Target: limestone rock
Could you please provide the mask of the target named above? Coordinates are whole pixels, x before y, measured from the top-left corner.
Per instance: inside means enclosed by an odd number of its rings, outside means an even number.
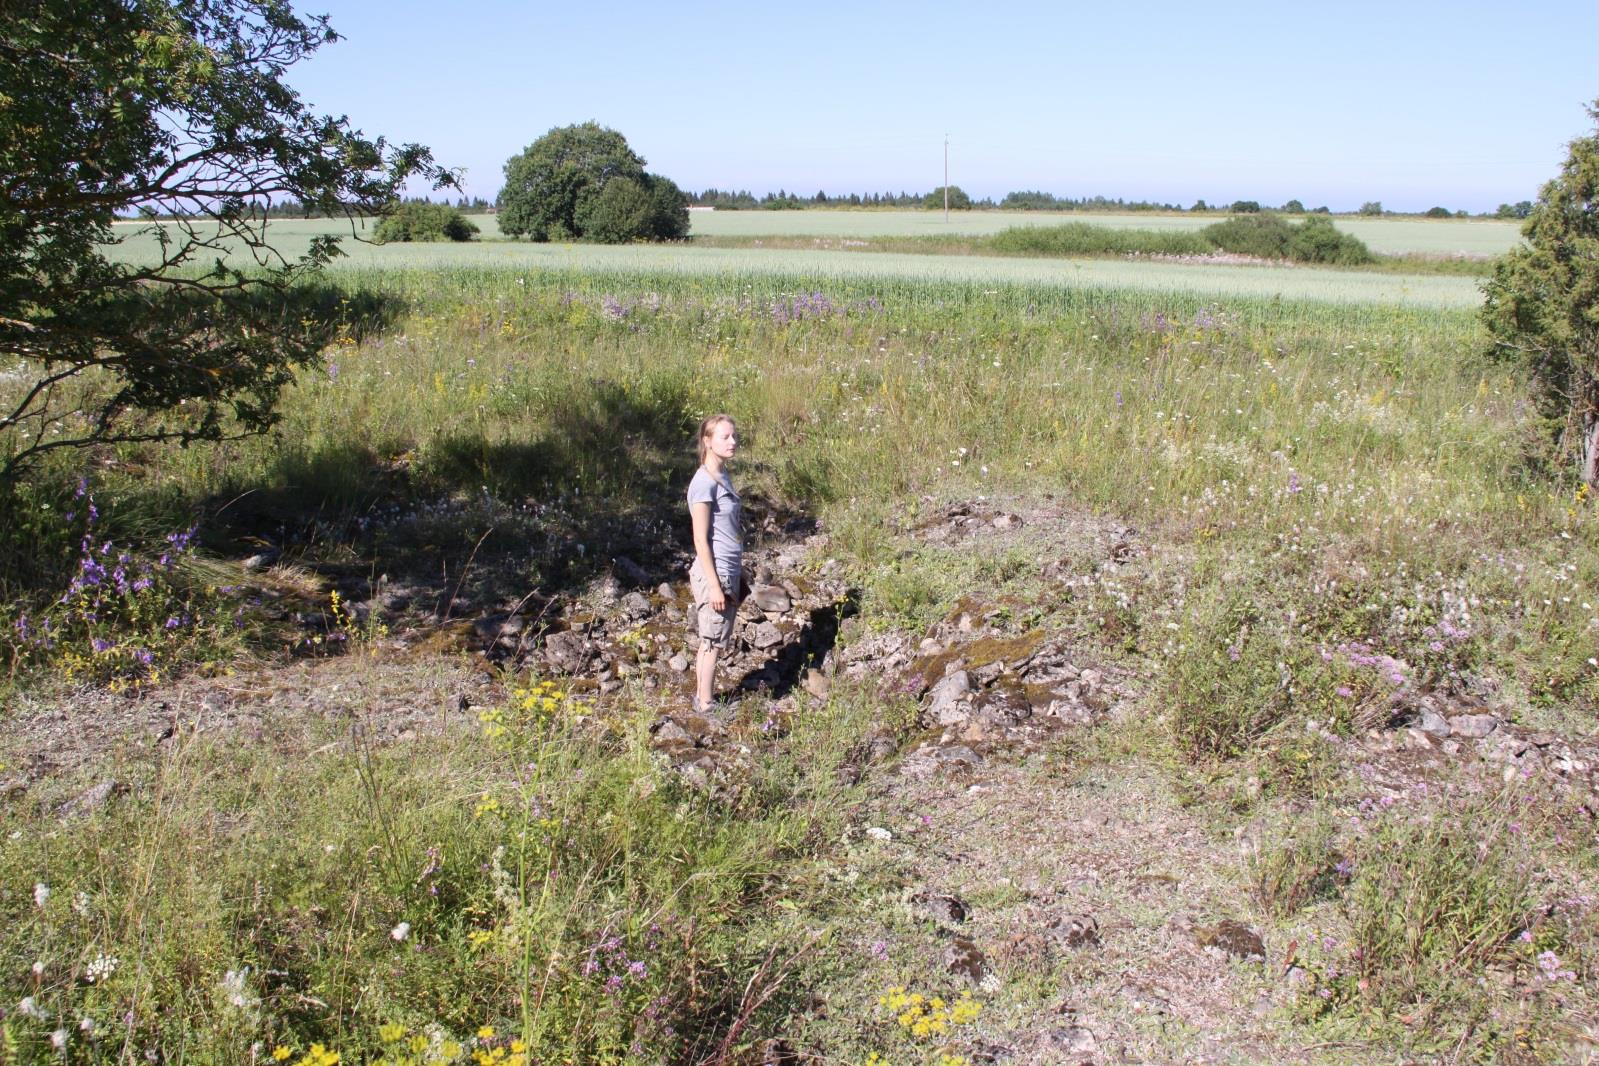
[[[983,953],[970,938],[956,937],[946,949],[943,960],[946,972],[965,979],[973,984],[980,984],[989,973],[988,963]]]
[[[1441,738],[1449,736],[1451,731],[1450,723],[1437,711],[1427,707],[1421,713],[1417,727],[1421,732],[1434,737]]]
[[[1467,739],[1480,739],[1485,738],[1495,731],[1500,725],[1499,719],[1492,714],[1472,714],[1470,715],[1458,715],[1448,720],[1450,735]]]
[[[243,560],[241,564],[246,571],[253,572],[259,572],[267,569],[277,562],[281,555],[280,549],[268,548]]]
[[[971,912],[967,903],[959,897],[952,894],[934,892],[927,890],[915,894],[912,899],[918,910],[934,920],[947,924],[962,924],[969,918]]]
[[[642,567],[631,559],[625,556],[616,556],[613,561],[613,567],[617,576],[630,585],[641,587],[648,585],[649,573]]]
[[[1077,949],[1098,946],[1101,941],[1099,927],[1096,919],[1090,913],[1066,916],[1052,923],[1049,932],[1052,938],[1069,948]]]
[[[72,818],[88,816],[104,808],[112,796],[123,788],[116,780],[106,779],[88,788],[59,807],[58,814],[63,818]]]
[[[1235,920],[1225,919],[1213,926],[1203,927],[1197,930],[1196,941],[1201,948],[1214,949],[1232,957],[1250,961],[1263,961],[1265,957],[1265,946],[1259,934]]]
[[[751,592],[750,599],[764,612],[771,614],[784,614],[792,608],[792,600],[787,591],[779,585],[756,585]]]
[[[750,628],[747,639],[752,646],[757,649],[765,649],[773,647],[781,643],[783,639],[782,631],[774,624],[768,621],[764,621]]]
[[[975,766],[983,762],[983,757],[969,747],[962,745],[955,745],[938,749],[935,755],[936,760],[945,765],[952,765]]]
[[[719,719],[710,715],[690,712],[671,715],[671,719],[699,745],[704,746],[727,735],[727,726]]]
[[[971,676],[966,670],[957,670],[941,679],[932,688],[928,710],[929,719],[940,725],[957,724],[966,720],[970,713],[967,697],[973,690]]]
[[[1050,1029],[1045,1035],[1043,1043],[1052,1051],[1069,1055],[1092,1055],[1098,1051],[1097,1039],[1092,1031],[1080,1026]]]
[[[570,630],[551,634],[545,641],[544,656],[547,663],[552,669],[562,673],[573,674],[580,672],[587,664],[593,654],[592,644],[581,633]]]

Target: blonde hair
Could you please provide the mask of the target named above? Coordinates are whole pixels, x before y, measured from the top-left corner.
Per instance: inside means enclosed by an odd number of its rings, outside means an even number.
[[[736,429],[736,421],[729,415],[722,412],[709,416],[701,422],[697,439],[697,449],[699,461],[703,465],[707,452],[707,440],[718,424],[725,422],[731,425]]]

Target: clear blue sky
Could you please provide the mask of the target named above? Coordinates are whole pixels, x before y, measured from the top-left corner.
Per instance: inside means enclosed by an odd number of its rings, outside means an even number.
[[[1599,0],[1531,0],[1525,3],[1149,3],[801,3],[797,4],[521,3],[510,0],[300,0],[299,11],[328,14],[343,37],[289,75],[306,99],[374,134],[429,144],[441,162],[465,168],[468,192],[492,198],[502,183],[504,160],[553,127],[592,119],[622,132],[651,169],[689,188],[851,192],[930,189],[942,182],[944,135],[950,136],[950,180],[978,198],[1023,189],[1182,203],[1298,200],[1346,211],[1374,199],[1393,210],[1490,209],[1502,202],[1533,198],[1564,157],[1567,141],[1593,128],[1582,106],[1599,97]]]

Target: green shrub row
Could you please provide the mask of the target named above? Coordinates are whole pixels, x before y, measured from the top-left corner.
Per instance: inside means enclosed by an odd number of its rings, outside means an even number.
[[[1193,232],[1120,229],[1080,222],[1048,227],[1014,227],[997,233],[987,242],[990,250],[1006,254],[1046,256],[1143,255],[1206,255],[1219,251],[1262,258],[1337,265],[1360,265],[1374,262],[1374,257],[1362,240],[1338,230],[1330,219],[1314,215],[1295,225],[1275,214],[1265,212],[1234,217]]]

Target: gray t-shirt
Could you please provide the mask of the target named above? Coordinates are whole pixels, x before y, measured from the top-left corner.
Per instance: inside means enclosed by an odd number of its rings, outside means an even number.
[[[709,542],[714,568],[726,587],[741,574],[742,546],[742,516],[741,501],[724,469],[719,478],[713,478],[702,465],[695,474],[687,490],[688,504],[706,503],[710,505],[710,531]]]

